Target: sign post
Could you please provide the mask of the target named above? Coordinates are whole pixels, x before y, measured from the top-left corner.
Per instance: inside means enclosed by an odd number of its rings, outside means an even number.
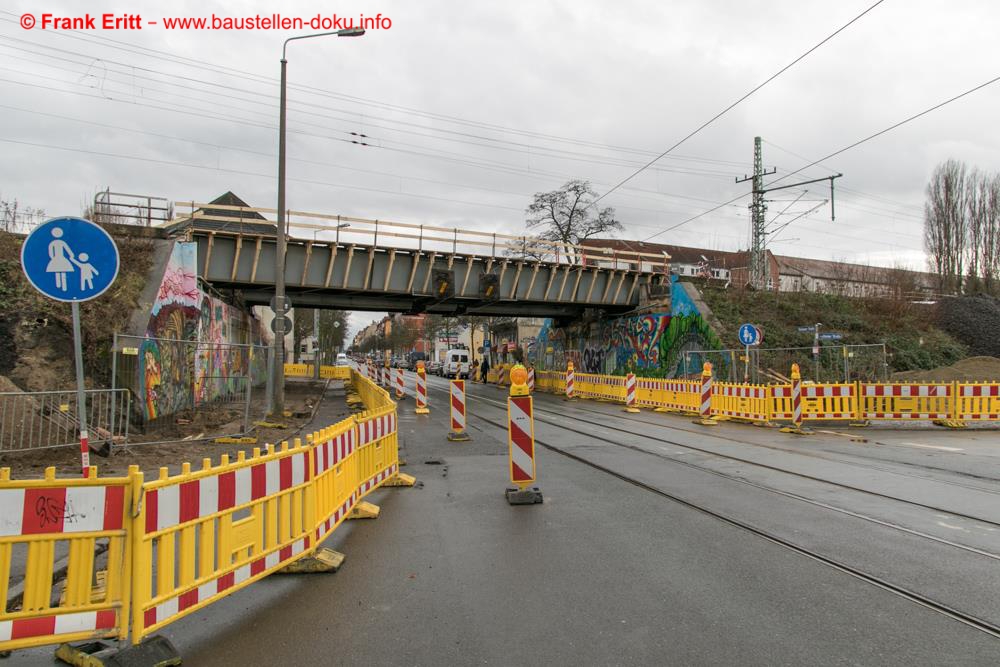
[[[71,303],[77,394],[77,414],[80,436],[82,475],[87,477],[89,465],[89,441],[82,353],[82,342],[79,303],[98,297],[108,289],[117,277],[120,262],[118,250],[114,241],[104,229],[83,218],[64,217],[49,220],[32,231],[25,240],[21,249],[21,264],[27,279],[38,291],[52,299]]]

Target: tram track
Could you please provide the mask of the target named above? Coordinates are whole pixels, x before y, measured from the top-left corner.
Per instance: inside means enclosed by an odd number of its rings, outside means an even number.
[[[536,434],[535,443],[539,446],[649,492],[743,530],[781,547],[865,582],[1000,640],[1000,625],[961,610],[900,584],[894,583],[882,576],[868,572],[811,548],[800,545],[775,533],[629,476],[540,438]],[[784,496],[933,541],[937,543],[996,560],[1000,560],[1000,555],[960,544],[889,522],[817,501],[795,494],[734,477],[640,448],[627,446],[595,434],[568,428],[564,425],[541,419],[545,423],[572,431],[590,438],[659,458]],[[505,432],[508,426],[506,422],[476,414],[477,419]],[[499,408],[503,403],[480,396],[478,398]],[[428,387],[436,391],[448,393],[439,387]],[[892,498],[901,502],[908,501]]]

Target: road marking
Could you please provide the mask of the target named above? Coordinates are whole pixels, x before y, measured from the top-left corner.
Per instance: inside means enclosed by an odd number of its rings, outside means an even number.
[[[896,444],[905,445],[914,447],[931,449],[954,452],[960,452],[965,449],[950,447],[929,445],[917,443],[909,442],[894,443]],[[895,444],[893,443],[885,443],[888,444]]]

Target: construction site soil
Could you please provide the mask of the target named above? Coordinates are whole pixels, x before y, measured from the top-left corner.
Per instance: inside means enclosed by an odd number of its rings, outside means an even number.
[[[1000,381],[1000,358],[988,356],[968,357],[951,365],[928,370],[916,371],[909,371],[894,373],[891,377],[892,381],[921,382],[995,382]]]

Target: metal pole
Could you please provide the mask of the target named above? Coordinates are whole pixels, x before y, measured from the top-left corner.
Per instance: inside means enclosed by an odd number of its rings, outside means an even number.
[[[75,365],[77,390],[77,407],[80,436],[80,444],[82,471],[82,475],[85,479],[88,475],[89,461],[89,436],[87,426],[86,401],[82,352],[82,341],[80,319],[79,303],[74,301],[71,305],[72,309],[72,320],[74,339]]]
[[[115,422],[117,398],[116,390],[117,372],[118,340],[118,333],[113,333],[111,384],[110,426],[112,442],[112,450],[114,444]]]
[[[848,348],[845,344],[843,348],[844,366],[845,380],[845,384],[850,382],[849,363],[848,357],[849,355]]]
[[[249,417],[252,394],[252,373],[244,377],[247,384],[245,406],[242,424],[242,434],[245,435],[249,430]]]
[[[287,101],[286,80],[287,61],[283,55],[281,62],[279,128],[278,188],[275,266],[275,304],[279,311],[284,311],[285,283],[285,243],[286,223],[285,200],[286,146],[286,105]],[[284,372],[285,340],[284,313],[275,311],[273,355],[271,374],[272,379],[271,414],[280,417],[284,413]]]
[[[319,312],[319,308],[314,308],[313,327],[314,344],[313,355],[313,360],[314,369],[313,378],[318,381],[320,376],[320,354],[319,335],[320,331]]]
[[[820,349],[819,330],[822,324],[817,322],[814,326],[814,347],[813,352],[815,360],[815,382],[820,383]]]

